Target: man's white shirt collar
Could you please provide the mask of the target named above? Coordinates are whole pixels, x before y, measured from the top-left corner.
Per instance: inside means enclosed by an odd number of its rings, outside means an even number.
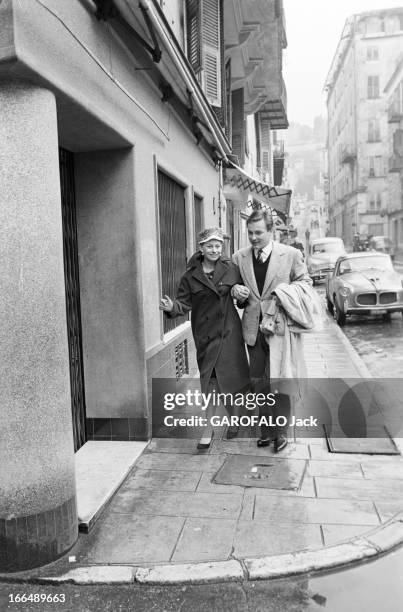
[[[272,251],[273,246],[273,242],[271,240],[262,250],[262,261],[265,262],[270,255]],[[254,248],[255,257],[258,257],[259,248]]]

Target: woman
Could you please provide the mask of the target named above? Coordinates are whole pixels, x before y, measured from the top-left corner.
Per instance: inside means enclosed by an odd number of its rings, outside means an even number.
[[[192,256],[188,264],[188,271],[181,277],[176,299],[172,300],[168,295],[163,297],[160,307],[168,316],[173,317],[184,315],[191,310],[191,325],[197,353],[197,359],[200,375],[202,393],[210,393],[214,390],[221,393],[237,393],[245,389],[249,383],[249,370],[239,315],[236,310],[230,292],[233,285],[243,283],[237,266],[221,254],[224,240],[222,229],[213,227],[203,230],[198,236],[200,251]],[[209,448],[213,433],[210,420],[214,408],[210,403],[207,413],[208,424],[205,434],[199,443],[198,448]],[[234,437],[239,429],[235,427],[227,431],[227,437]],[[249,294],[249,289],[241,287],[246,299]]]

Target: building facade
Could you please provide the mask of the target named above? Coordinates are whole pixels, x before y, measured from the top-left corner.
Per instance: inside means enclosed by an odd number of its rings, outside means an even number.
[[[220,225],[232,239],[231,250],[241,242],[234,225],[239,216],[224,194],[224,172],[245,173],[244,166],[254,150],[253,164],[270,152],[270,143],[255,132],[261,143],[252,148],[253,132],[247,133],[246,124],[260,125],[256,113],[273,128],[285,124],[284,91],[278,53],[283,48],[285,35],[282,5],[278,0],[245,1],[229,0],[144,0],[130,4],[122,0],[80,0],[64,3],[53,0],[5,0],[0,3],[0,139],[2,294],[0,298],[2,363],[1,378],[3,421],[0,457],[2,472],[0,511],[0,570],[26,569],[53,560],[70,548],[77,537],[74,453],[88,440],[148,440],[152,434],[151,385],[153,378],[178,378],[196,373],[195,355],[189,320],[165,320],[158,307],[162,294],[173,295],[187,260],[197,248],[196,235],[203,226]],[[249,187],[264,192],[262,199],[280,195],[262,180]],[[270,37],[264,56],[259,55],[261,35]]]
[[[400,55],[403,51],[403,9],[389,9],[356,14],[347,20],[326,81],[328,121],[328,195],[330,234],[343,238],[347,246],[352,246],[354,234],[387,235],[389,198],[388,187],[389,154],[388,135],[388,101],[384,90],[395,68]]]
[[[401,59],[386,86],[385,91],[388,101],[388,128],[389,162],[388,185],[389,198],[387,210],[388,230],[388,235],[391,239],[397,252],[403,251],[403,59]]]

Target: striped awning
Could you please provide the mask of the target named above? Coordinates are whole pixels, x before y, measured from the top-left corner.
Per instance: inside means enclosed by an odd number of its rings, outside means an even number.
[[[229,161],[228,166],[224,168],[224,194],[227,199],[239,200],[241,199],[245,200],[245,196],[251,195],[255,203],[254,208],[271,209],[275,211],[284,218],[289,215],[290,203],[292,191],[288,189],[270,185],[256,178],[250,176],[241,168]]]

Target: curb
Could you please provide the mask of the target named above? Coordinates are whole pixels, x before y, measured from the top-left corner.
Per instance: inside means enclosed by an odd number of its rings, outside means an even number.
[[[337,324],[333,319],[329,313],[328,318],[332,321],[337,334],[344,347],[349,355],[355,366],[358,372],[360,377],[372,380],[373,376],[370,372],[362,359],[356,350],[340,328]]]
[[[319,550],[296,552],[258,558],[249,558],[241,560],[233,559],[224,561],[170,565],[157,565],[150,567],[142,567],[126,565],[98,565],[74,568],[63,575],[27,577],[26,574],[18,580],[18,575],[0,575],[0,582],[17,582],[58,585],[68,583],[78,585],[124,584],[160,585],[201,584],[235,581],[264,580],[289,577],[309,573],[338,569],[349,565],[373,560],[403,544],[403,510],[386,523],[352,540]]]

